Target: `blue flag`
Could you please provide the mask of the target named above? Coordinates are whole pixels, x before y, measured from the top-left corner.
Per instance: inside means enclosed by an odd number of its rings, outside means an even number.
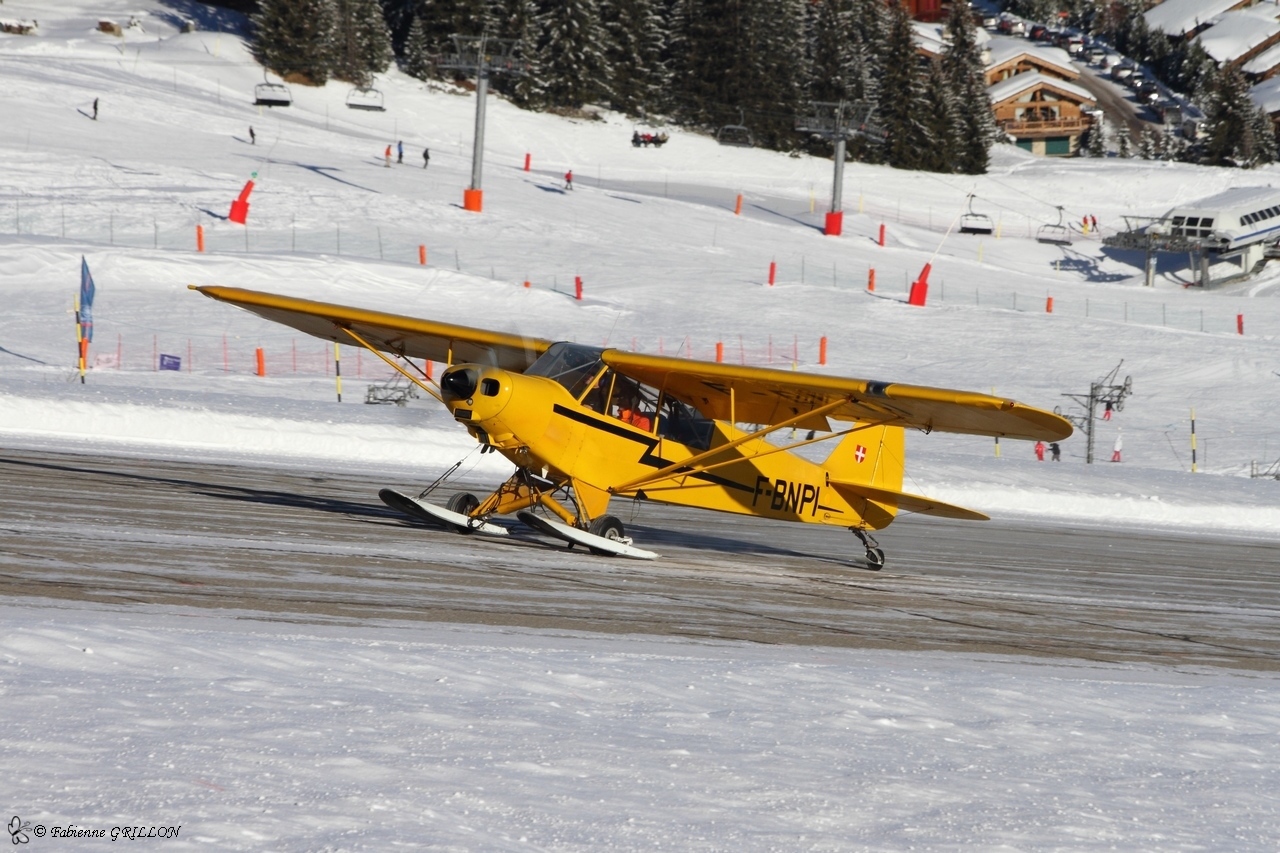
[[[93,329],[92,316],[92,305],[95,294],[95,285],[86,261],[82,255],[82,267],[81,276],[79,321],[82,328],[82,338],[91,342]]]

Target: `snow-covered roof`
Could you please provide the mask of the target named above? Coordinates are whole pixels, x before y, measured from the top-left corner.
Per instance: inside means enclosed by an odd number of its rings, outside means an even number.
[[[996,104],[1009,99],[1028,89],[1041,85],[1066,93],[1081,101],[1091,104],[1096,103],[1095,97],[1082,87],[1066,81],[1037,72],[1030,72],[1017,75],[989,86],[987,92],[992,103]]]
[[[1263,186],[1233,188],[1208,197],[1177,205],[1166,214],[1166,218],[1176,212],[1200,211],[1211,212],[1229,212],[1237,210],[1246,212],[1258,207],[1280,204],[1280,189]]]
[[[917,48],[921,48],[935,55],[941,55],[949,45],[951,40],[943,24],[912,21],[914,43]],[[975,41],[981,50],[992,37],[985,29],[978,28],[975,32]]]
[[[1280,33],[1280,23],[1277,19],[1278,8],[1273,3],[1223,14],[1214,25],[1200,33],[1196,39],[1209,56],[1220,63],[1235,61]]]
[[[1269,113],[1280,112],[1280,76],[1264,81],[1251,88],[1250,95],[1256,105]]]
[[[950,40],[945,37],[943,25],[936,23],[928,23],[913,21],[912,25],[914,41],[918,48],[922,48],[936,55],[940,55]]]
[[[989,46],[990,58],[986,66],[987,70],[1025,55],[1054,68],[1059,70],[1073,80],[1079,78],[1079,73],[1072,64],[1068,53],[1062,48],[1034,46],[1021,39],[994,39]]]
[[[1280,43],[1262,52],[1241,67],[1246,74],[1259,75],[1264,74],[1280,64]]]
[[[1218,16],[1241,5],[1242,0],[1164,0],[1164,2],[1143,14],[1149,29],[1159,29],[1169,35],[1181,35],[1208,23]]]

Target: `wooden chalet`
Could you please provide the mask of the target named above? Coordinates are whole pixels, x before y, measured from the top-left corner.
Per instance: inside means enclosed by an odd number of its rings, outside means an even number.
[[[1033,71],[1015,75],[989,86],[988,91],[997,125],[1014,140],[1017,146],[1036,154],[1051,156],[1070,156],[1077,150],[1081,136],[1091,125],[1091,119],[1083,110],[1096,107],[1096,101],[1088,91],[1073,83]]]
[[[986,83],[990,86],[1020,74],[1029,73],[1039,73],[1047,77],[1073,82],[1077,81],[1080,75],[1073,65],[1067,52],[1059,48],[1039,47],[1020,44],[1018,40],[1004,39],[995,41],[988,49],[988,56],[985,69]]]

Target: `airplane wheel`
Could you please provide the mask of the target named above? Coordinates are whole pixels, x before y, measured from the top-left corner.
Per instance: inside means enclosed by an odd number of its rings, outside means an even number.
[[[883,568],[885,561],[885,556],[883,550],[879,548],[869,548],[866,553],[866,557],[870,569],[877,572]]]
[[[471,493],[459,493],[450,498],[446,505],[448,510],[464,515],[470,515],[479,505],[479,500]],[[467,526],[455,525],[455,531],[462,534],[469,534],[473,532],[471,528]]]
[[[588,529],[588,533],[613,540],[622,540],[625,534],[622,522],[613,516],[606,515],[593,520]],[[609,552],[589,547],[591,553],[604,556],[615,556]]]

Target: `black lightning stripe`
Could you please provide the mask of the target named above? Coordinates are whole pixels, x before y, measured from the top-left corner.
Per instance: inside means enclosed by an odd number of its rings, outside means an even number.
[[[598,418],[581,411],[569,408],[560,404],[553,404],[553,412],[588,426],[635,442],[644,446],[645,450],[638,461],[657,470],[675,464],[653,453],[659,443],[656,437],[646,434],[639,434],[610,419]],[[711,473],[689,469],[677,469],[674,474],[685,474],[706,482],[754,494],[754,488]]]

